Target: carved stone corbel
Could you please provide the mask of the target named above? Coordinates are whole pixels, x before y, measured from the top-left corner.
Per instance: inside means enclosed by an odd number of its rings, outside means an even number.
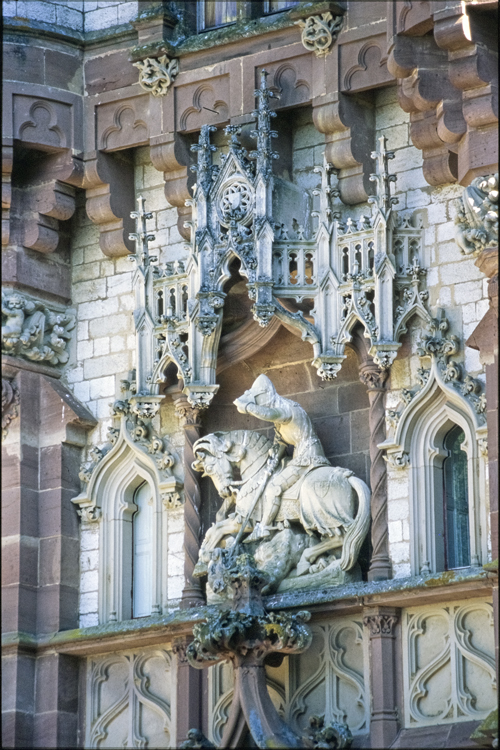
[[[123,154],[108,154],[101,152],[89,152],[85,158],[85,170],[83,186],[86,190],[86,210],[90,220],[100,228],[100,246],[104,254],[110,257],[126,256],[134,250],[128,235],[135,230],[130,214],[134,209],[135,198],[132,165]]]
[[[496,22],[494,14],[465,3],[457,2],[444,4],[434,3],[434,39],[441,50],[446,53],[448,64],[448,79],[455,89],[460,101],[460,111],[466,125],[466,133],[458,145],[458,181],[463,185],[467,185],[476,177],[496,169],[498,161],[498,56],[494,49],[496,43],[494,39]]]
[[[413,144],[423,152],[423,171],[428,184],[438,185],[456,181],[458,176],[456,146],[466,131],[466,123],[462,113],[461,93],[453,86],[448,75],[448,58],[446,53],[438,47],[433,37],[429,35],[422,37],[396,35],[390,48],[388,70],[398,79],[398,93],[400,105],[403,110],[410,113],[410,133]]]
[[[373,191],[370,187],[370,174],[373,170],[371,155],[375,136],[373,107],[367,102],[339,93],[337,100],[323,105],[313,106],[313,118],[316,129],[325,134],[325,157],[338,171],[340,197],[344,204],[355,204],[364,202]]]
[[[53,253],[58,246],[60,239],[59,221],[67,221],[75,212],[75,188],[81,185],[83,177],[83,166],[80,157],[73,155],[68,149],[54,154],[45,154],[27,167],[23,176],[23,183],[15,188],[12,212],[12,226],[11,239],[19,244],[42,253]]]
[[[192,197],[190,189],[195,179],[189,168],[192,163],[189,146],[181,135],[174,133],[166,133],[150,139],[150,154],[152,163],[156,170],[164,172],[165,184],[164,188],[166,198],[169,204],[177,208],[178,218],[178,231],[184,239],[190,240],[190,230],[183,225],[191,219],[191,207],[184,205]]]

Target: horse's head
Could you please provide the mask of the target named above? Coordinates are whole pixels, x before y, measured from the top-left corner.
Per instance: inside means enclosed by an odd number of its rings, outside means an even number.
[[[191,464],[194,470],[203,472],[203,476],[209,476],[214,483],[221,497],[227,497],[231,495],[230,485],[233,480],[233,464],[239,464],[246,452],[246,448],[241,445],[237,445],[231,437],[231,433],[217,432],[197,440],[193,447],[195,461]]]

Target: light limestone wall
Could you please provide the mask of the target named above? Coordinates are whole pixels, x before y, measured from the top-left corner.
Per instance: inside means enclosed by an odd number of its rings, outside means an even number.
[[[5,17],[14,17],[23,18],[33,21],[39,21],[72,29],[79,32],[103,30],[110,27],[130,22],[136,18],[139,8],[139,4],[136,0],[132,2],[125,0],[5,0],[2,4],[2,12]]]
[[[127,258],[108,259],[99,248],[99,229],[88,220],[83,200],[78,207],[73,222],[72,243],[72,278],[73,302],[77,317],[76,342],[72,342],[72,356],[64,377],[77,398],[85,404],[98,420],[98,426],[89,433],[86,460],[92,446],[106,444],[108,430],[112,425],[110,406],[119,395],[119,382],[135,365],[135,332],[133,320],[134,299],[133,284],[134,264]],[[154,217],[147,225],[156,238],[150,245],[151,252],[160,254],[162,263],[185,256],[184,242],[177,229],[177,211],[167,204],[164,193],[162,174],[153,168],[149,161],[148,148],[140,148],[135,153],[135,193],[146,198],[146,209],[153,212]],[[81,523],[81,565],[80,626],[84,627],[98,624],[99,525]],[[163,564],[167,573],[169,606],[177,606],[184,585],[183,528],[183,514],[181,510],[167,510],[167,554]],[[184,437],[173,411],[173,404],[162,407],[162,434],[168,434],[171,444],[182,460]]]

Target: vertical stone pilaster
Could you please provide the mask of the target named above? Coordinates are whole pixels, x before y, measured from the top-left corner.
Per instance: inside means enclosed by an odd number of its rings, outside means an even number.
[[[191,406],[186,397],[182,395],[175,403],[176,412],[185,435],[184,462],[185,477],[184,484],[185,499],[184,512],[184,519],[185,583],[181,601],[181,607],[186,608],[202,605],[205,603],[199,580],[193,577],[193,571],[198,559],[201,529],[200,506],[201,500],[199,475],[193,470],[192,465],[194,459],[193,446],[201,433],[200,409]]]
[[[372,703],[370,731],[371,747],[390,747],[400,729],[399,724],[397,704],[396,675],[397,668],[395,628],[400,616],[400,609],[385,607],[378,607],[365,610],[363,621],[364,625],[368,628],[370,637],[370,672]]]
[[[385,414],[385,384],[389,373],[374,364],[364,364],[360,370],[360,380],[366,385],[370,404],[369,416],[370,436],[370,452],[371,466],[370,471],[372,524],[371,535],[373,551],[368,577],[370,581],[382,580],[392,578],[392,569],[389,555],[388,540],[387,499],[387,471],[383,453],[377,446],[386,439]]]
[[[177,678],[176,682],[177,698],[176,737],[176,746],[179,747],[181,743],[188,739],[188,729],[202,727],[203,719],[203,697],[203,683],[204,673],[190,666],[186,656],[186,649],[192,638],[175,642],[172,649],[176,657],[177,663]]]

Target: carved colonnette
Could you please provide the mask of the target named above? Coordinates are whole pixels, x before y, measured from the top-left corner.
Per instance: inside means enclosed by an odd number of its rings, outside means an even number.
[[[175,406],[176,412],[185,435],[184,460],[185,479],[184,484],[185,496],[184,517],[185,531],[184,535],[185,571],[185,583],[181,602],[183,607],[199,606],[204,600],[199,580],[193,577],[193,572],[197,562],[201,537],[201,521],[200,514],[201,496],[198,476],[192,466],[194,458],[193,446],[201,433],[201,409],[192,406],[185,396],[176,400]]]

